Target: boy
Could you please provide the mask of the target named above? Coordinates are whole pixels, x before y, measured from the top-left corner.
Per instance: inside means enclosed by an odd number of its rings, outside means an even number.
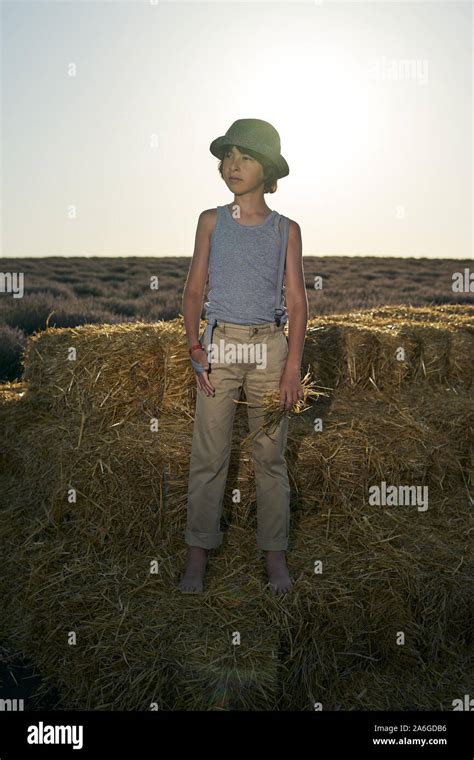
[[[280,389],[280,407],[289,410],[302,395],[300,372],[308,313],[308,304],[304,281],[300,225],[290,220],[287,228],[286,267],[286,311],[282,288],[279,292],[279,274],[285,247],[280,215],[266,206],[263,193],[275,192],[278,179],[289,174],[288,164],[280,153],[280,137],[273,125],[258,119],[240,119],[232,124],[226,134],[210,143],[211,153],[221,159],[219,172],[234,196],[234,203],[201,212],[197,226],[195,248],[183,295],[183,312],[191,359],[196,375],[198,391],[191,455],[185,540],[188,545],[187,568],[178,588],[186,592],[202,592],[208,550],[220,546],[223,535],[220,531],[220,518],[229,462],[235,404],[243,386],[247,400],[250,432],[256,431],[262,423],[261,403],[268,390]],[[258,547],[265,551],[269,583],[273,594],[287,593],[293,588],[284,557],[288,544],[290,491],[285,456],[288,422],[286,413],[271,438],[260,429],[252,442],[257,494]],[[210,345],[226,348],[248,349],[252,360],[228,360],[228,351],[222,350],[210,369],[208,351]],[[208,324],[204,345],[197,340],[204,292],[208,272],[210,283],[206,313]],[[288,341],[283,331],[289,316],[292,323]],[[275,310],[275,282],[280,308]],[[254,359],[263,354],[259,367]]]

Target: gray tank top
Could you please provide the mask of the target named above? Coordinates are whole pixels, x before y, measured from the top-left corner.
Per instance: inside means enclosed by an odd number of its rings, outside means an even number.
[[[217,216],[215,228],[211,236],[208,270],[209,276],[208,300],[204,303],[206,319],[241,324],[254,324],[275,322],[275,298],[280,260],[281,239],[278,224],[280,216],[275,210],[260,224],[249,226],[242,225],[234,219],[228,205],[217,206]],[[284,302],[284,284],[282,284],[280,308],[282,309],[281,325],[287,322],[287,312]]]

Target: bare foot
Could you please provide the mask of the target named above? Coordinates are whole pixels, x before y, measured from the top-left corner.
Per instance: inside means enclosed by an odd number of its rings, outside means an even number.
[[[203,576],[206,568],[207,560],[207,550],[200,547],[190,546],[188,548],[187,564],[184,576],[181,579],[178,586],[181,591],[191,593],[199,593],[203,591]]]
[[[267,551],[266,554],[267,569],[270,587],[272,591],[273,595],[280,595],[291,591],[293,587],[287,568],[285,556],[285,550],[279,551]]]

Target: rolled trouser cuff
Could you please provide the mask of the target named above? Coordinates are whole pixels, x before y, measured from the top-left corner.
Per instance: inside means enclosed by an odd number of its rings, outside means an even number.
[[[288,540],[285,540],[277,542],[270,542],[257,539],[257,544],[259,549],[263,551],[282,551],[280,550],[286,551],[288,548]]]
[[[191,531],[186,528],[184,534],[185,543],[191,546],[194,546],[206,549],[212,549],[217,548],[222,544],[223,536],[223,532],[215,533],[211,533],[195,532]]]

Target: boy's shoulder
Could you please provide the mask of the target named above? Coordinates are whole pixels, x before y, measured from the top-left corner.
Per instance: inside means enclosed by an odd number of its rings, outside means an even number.
[[[299,224],[294,220],[289,217],[285,217],[288,219],[289,225],[289,234],[293,235],[294,234],[300,234],[301,230]]]
[[[210,208],[202,211],[199,216],[199,224],[205,228],[209,234],[212,234],[216,224],[217,218],[217,208]]]
[[[217,209],[215,206],[214,208],[210,208],[206,209],[201,212],[200,216],[205,217],[211,217],[211,218],[217,214]]]
[[[202,211],[200,215],[200,219],[202,219],[204,223],[210,224],[214,223],[216,219],[217,215],[217,208],[215,207],[213,208],[209,208]]]

